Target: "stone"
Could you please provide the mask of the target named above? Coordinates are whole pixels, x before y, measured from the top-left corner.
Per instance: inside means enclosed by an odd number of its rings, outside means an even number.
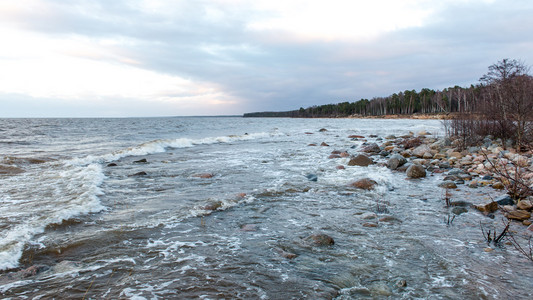
[[[147,163],[147,160],[145,159],[139,159],[141,160],[133,161],[133,163]]]
[[[367,156],[363,154],[360,154],[355,157],[351,159],[350,160],[348,163],[349,166],[367,166],[374,163],[372,159],[371,159]]]
[[[370,190],[374,189],[375,185],[377,185],[377,182],[368,178],[364,178],[359,180],[358,180],[350,184],[351,186],[359,189]]]
[[[193,177],[206,179],[214,177],[215,176],[211,173],[198,173],[200,174],[195,174],[191,176]]]
[[[463,157],[461,153],[459,152],[452,152],[448,154],[448,157],[451,158],[461,159]]]
[[[517,208],[523,210],[527,211],[531,211],[533,208],[533,201],[528,199],[521,199],[517,204]]]
[[[317,175],[313,174],[307,174],[306,176],[309,181],[313,181],[316,182],[318,178],[317,179]]]
[[[134,174],[130,175],[131,176],[147,176],[148,174],[146,172],[142,171],[140,172],[138,172]]]
[[[318,131],[321,132],[327,132],[328,130],[324,128],[322,128]]]
[[[448,180],[444,180],[446,181],[441,182],[438,186],[442,188],[451,189],[457,188],[457,186],[454,181]]]
[[[111,163],[107,164],[107,167],[114,167],[119,166],[115,163]]]
[[[449,175],[457,176],[462,174],[466,174],[467,173],[463,170],[459,168],[454,168],[448,172],[448,176]]]
[[[503,183],[499,182],[495,182],[497,183],[492,184],[492,188],[500,190],[504,188],[504,187]]]
[[[397,218],[396,218],[392,216],[385,216],[379,219],[380,222],[389,222],[387,223],[397,222],[401,223],[402,221]]]
[[[502,195],[494,200],[497,204],[501,206],[508,205],[514,205],[514,200],[508,195]]]
[[[8,166],[0,165],[0,175],[14,175],[19,174],[24,172],[24,170],[20,168],[12,166]]]
[[[317,144],[311,143],[313,144],[308,144],[308,146],[317,146]]]
[[[377,214],[372,212],[367,212],[360,215],[360,218],[364,220],[375,219],[377,218]]]
[[[379,146],[375,143],[370,143],[362,148],[362,151],[366,153],[379,153],[381,150]]]
[[[412,155],[417,156],[415,157],[421,158],[425,155],[424,154],[428,152],[431,153],[431,151],[430,147],[426,144],[423,144],[417,147],[412,150]]]
[[[427,159],[432,159],[434,155],[430,152],[425,152],[422,157],[422,158]]]
[[[456,215],[460,215],[460,214],[468,212],[468,209],[464,207],[455,207],[452,209],[452,213]]]
[[[419,178],[426,177],[426,172],[423,166],[416,164],[412,164],[412,165],[408,167],[406,171],[406,175],[410,178]]]
[[[278,248],[277,251],[283,258],[289,259],[293,259],[297,257],[297,254],[292,253]]]
[[[530,220],[525,220],[521,222],[523,223],[522,224],[526,226],[528,226],[532,224],[533,224],[533,222]]]
[[[374,227],[378,227],[379,226],[375,223],[365,222],[367,223],[363,223],[362,226],[365,227],[370,227],[370,228]]]
[[[339,170],[343,170],[346,168],[342,165],[339,165],[335,167],[337,168],[335,169]]]
[[[348,138],[357,139],[362,139],[366,137],[359,135],[358,135],[349,135]]]
[[[517,220],[519,221],[523,221],[528,219],[531,217],[531,213],[528,212],[523,210],[513,210],[508,212],[504,215],[509,219]]]
[[[222,207],[222,203],[221,201],[217,201],[206,205],[204,208],[204,210],[208,210],[212,211],[216,210],[221,207]]]
[[[329,146],[327,143],[323,142],[319,145],[322,146]]]
[[[331,154],[328,158],[330,159],[334,159],[341,158],[341,156],[337,154]]]
[[[405,164],[408,161],[403,156],[398,154],[395,154],[391,156],[387,162],[387,167],[392,170],[396,170],[399,167]]]
[[[390,139],[389,140],[398,138],[394,135],[388,135],[384,138],[386,139]]]
[[[475,208],[477,209],[481,212],[485,214],[487,214],[495,212],[498,208],[498,203],[497,203],[493,201],[492,202],[482,205],[484,204],[476,205]]]
[[[348,152],[344,151],[339,154],[339,155],[344,158],[345,157],[350,157],[350,154]]]
[[[451,206],[458,207],[471,207],[472,205],[472,203],[465,201],[452,201],[448,204]]]
[[[309,242],[314,245],[319,246],[323,246],[334,245],[334,239],[328,235],[320,233],[318,234],[313,234],[306,238],[305,241]]]

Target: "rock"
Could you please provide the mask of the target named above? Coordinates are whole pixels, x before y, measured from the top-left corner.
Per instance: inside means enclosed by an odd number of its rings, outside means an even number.
[[[362,148],[362,151],[366,153],[379,153],[381,150],[379,146],[375,143],[370,143]]]
[[[147,176],[148,174],[146,172],[142,171],[140,172],[138,172],[134,174],[130,175],[131,176]]]
[[[319,145],[322,146],[329,146],[327,143],[323,142]]]
[[[500,190],[504,188],[504,187],[503,183],[499,182],[495,182],[497,183],[492,184],[492,188]]]
[[[278,248],[276,249],[279,254],[283,257],[287,259],[293,259],[297,257],[297,255],[293,253],[285,251],[285,250]]]
[[[367,212],[360,215],[360,218],[364,220],[375,219],[377,218],[377,214],[372,212]]]
[[[438,165],[440,169],[450,169],[451,167],[450,163],[448,162],[443,162]]]
[[[253,232],[257,231],[257,225],[253,224],[244,224],[246,225],[242,225],[240,229],[242,230],[240,231]]]
[[[379,151],[379,155],[383,157],[386,157],[390,155],[390,152],[383,150],[380,152]]]
[[[10,166],[0,165],[0,175],[14,175],[19,174],[24,172],[24,170],[20,168],[12,166]]]
[[[412,165],[408,167],[406,171],[406,175],[410,178],[417,178],[426,177],[426,172],[423,166],[416,164],[412,164]]]
[[[309,181],[313,181],[316,182],[318,178],[317,179],[317,175],[313,174],[310,174],[306,175],[306,176]]]
[[[312,243],[314,245],[319,246],[323,246],[334,245],[334,239],[331,237],[325,234],[320,233],[318,234],[314,234],[306,238],[305,241]]]
[[[419,158],[421,158],[423,157],[425,153],[429,152],[430,154],[431,150],[430,148],[427,144],[423,144],[413,149],[412,152],[413,155]],[[430,159],[432,157],[431,155]]]
[[[504,215],[509,219],[517,220],[519,221],[523,221],[528,219],[531,217],[531,213],[528,212],[523,210],[513,210],[508,212]]]
[[[107,164],[107,167],[114,167],[119,166],[115,163],[111,163]]]
[[[336,169],[340,170],[344,170],[346,168],[342,165],[338,165],[340,166],[336,166]]]
[[[359,135],[358,135],[349,135],[348,138],[357,139],[362,139],[366,137]]]
[[[133,161],[133,163],[147,163],[147,160],[145,159],[139,159],[141,160]]]
[[[387,222],[391,223],[393,222],[397,222],[401,223],[402,221],[397,218],[396,218],[392,216],[386,216],[379,219],[380,222]]]
[[[455,176],[462,175],[460,174],[465,174],[467,173],[463,170],[458,168],[455,168],[451,170],[448,173],[448,175]]]
[[[452,209],[452,213],[456,215],[460,215],[460,214],[468,212],[468,211],[469,210],[464,207],[455,207]]]
[[[221,207],[222,207],[222,203],[221,201],[217,201],[206,205],[204,208],[204,210],[208,210],[212,211],[216,210]]]
[[[350,154],[348,152],[344,151],[339,154],[341,157],[350,157]]]
[[[388,135],[384,138],[386,139],[390,139],[390,140],[398,138],[394,135]]]
[[[48,268],[47,266],[39,265],[34,265],[27,268],[17,272],[20,277],[25,278],[31,277],[36,275],[41,272],[47,270]]]
[[[355,157],[351,159],[350,160],[348,163],[349,166],[367,166],[374,163],[372,159],[371,159],[367,156],[363,154],[360,154]]]
[[[200,174],[195,174],[191,176],[193,177],[206,179],[214,177],[215,176],[211,173],[198,173]]]
[[[327,132],[328,130],[324,128],[322,128],[318,131],[321,132]]]
[[[480,179],[485,180],[493,180],[493,177],[489,175],[485,175]]]
[[[469,207],[473,206],[472,203],[465,201],[452,201],[448,204],[451,206],[462,207]]]
[[[377,182],[368,178],[364,178],[351,183],[350,185],[356,188],[367,190],[372,190],[377,183]]]
[[[427,159],[432,159],[434,155],[430,152],[426,152],[422,157],[422,158]]]
[[[313,144],[308,144],[308,146],[317,146],[317,144],[311,143]]]
[[[332,159],[341,158],[341,156],[337,154],[332,154],[327,158]]]
[[[489,203],[482,205],[476,205],[475,208],[479,210],[481,212],[485,214],[487,214],[495,212],[498,208],[498,203],[497,203],[493,201]]]
[[[442,188],[451,189],[457,188],[457,186],[453,181],[449,180],[446,180],[437,185]]]
[[[391,156],[387,162],[387,167],[392,170],[396,170],[399,167],[405,164],[407,161],[404,157],[398,154],[395,154]]]
[[[362,226],[365,227],[377,227],[379,226],[375,223],[365,222],[367,223],[363,223]]]
[[[464,156],[459,152],[452,152],[448,154],[448,157],[451,158],[461,159]]]
[[[508,205],[514,205],[514,202],[512,198],[508,195],[502,195],[494,200],[497,204],[501,206]]]
[[[517,208],[521,210],[530,211],[533,209],[533,201],[529,199],[521,199],[517,204]]]
[[[522,220],[522,224],[525,226],[528,226],[532,224],[533,224],[533,222],[530,220],[524,220],[523,222]]]

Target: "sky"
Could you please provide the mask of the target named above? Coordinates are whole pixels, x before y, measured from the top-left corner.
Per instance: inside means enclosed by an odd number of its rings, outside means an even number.
[[[466,87],[477,83],[490,65],[504,58],[519,59],[529,65],[533,63],[533,1],[529,0],[371,0],[249,0],[69,0],[0,0],[0,117],[133,117],[211,115],[237,115],[247,112],[292,110],[310,106],[384,96],[405,90],[428,88],[438,90],[457,85]]]

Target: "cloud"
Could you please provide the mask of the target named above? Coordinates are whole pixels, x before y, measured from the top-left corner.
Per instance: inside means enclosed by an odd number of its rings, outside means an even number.
[[[533,2],[522,0],[515,1],[455,0],[434,2],[420,0],[398,1],[280,1],[276,0],[146,1],[109,1],[9,0],[0,2],[0,36],[4,42],[0,54],[0,93],[26,96],[32,99],[64,99],[73,105],[84,99],[103,98],[124,100],[97,102],[103,107],[124,104],[118,115],[137,115],[147,111],[146,106],[151,107],[150,115],[173,110],[178,114],[242,113],[248,111],[293,109],[306,106],[387,95],[404,89],[436,88],[475,83],[491,64],[504,57],[518,58],[532,63],[533,43],[529,30],[533,25],[530,16],[533,11]]]

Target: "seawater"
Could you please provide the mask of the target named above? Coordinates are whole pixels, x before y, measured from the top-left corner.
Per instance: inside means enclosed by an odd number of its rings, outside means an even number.
[[[444,191],[436,187],[442,176],[438,174],[419,180],[406,180],[405,174],[391,171],[379,164],[338,170],[335,166],[347,164],[348,158],[328,159],[332,150],[344,150],[356,155],[365,141],[375,142],[391,134],[398,136],[425,130],[442,137],[441,122],[433,120],[290,119],[264,119],[229,117],[82,119],[0,119],[0,295],[11,298],[162,299],[176,298],[229,299],[377,299],[499,299],[511,297],[527,298],[531,289],[533,266],[508,245],[487,252],[479,226],[503,227],[500,219],[490,220],[473,210],[458,216],[451,225],[445,221],[452,209],[444,206]],[[496,192],[486,189],[471,190],[464,186],[450,195],[456,200],[485,201]],[[323,247],[311,246],[304,240],[313,233],[326,233],[335,239],[335,245]],[[375,191],[362,191],[349,187],[349,183],[366,177],[379,182]],[[365,213],[375,213],[388,221],[369,220],[378,227],[366,227]],[[364,135],[366,139],[352,140],[348,135]],[[319,180],[314,182],[307,179],[307,174],[315,174]],[[290,260],[279,253],[292,253],[297,256]],[[199,178],[197,174],[212,173],[212,178]],[[330,146],[308,146],[324,142]],[[34,275],[27,272],[33,268],[39,271]]]

